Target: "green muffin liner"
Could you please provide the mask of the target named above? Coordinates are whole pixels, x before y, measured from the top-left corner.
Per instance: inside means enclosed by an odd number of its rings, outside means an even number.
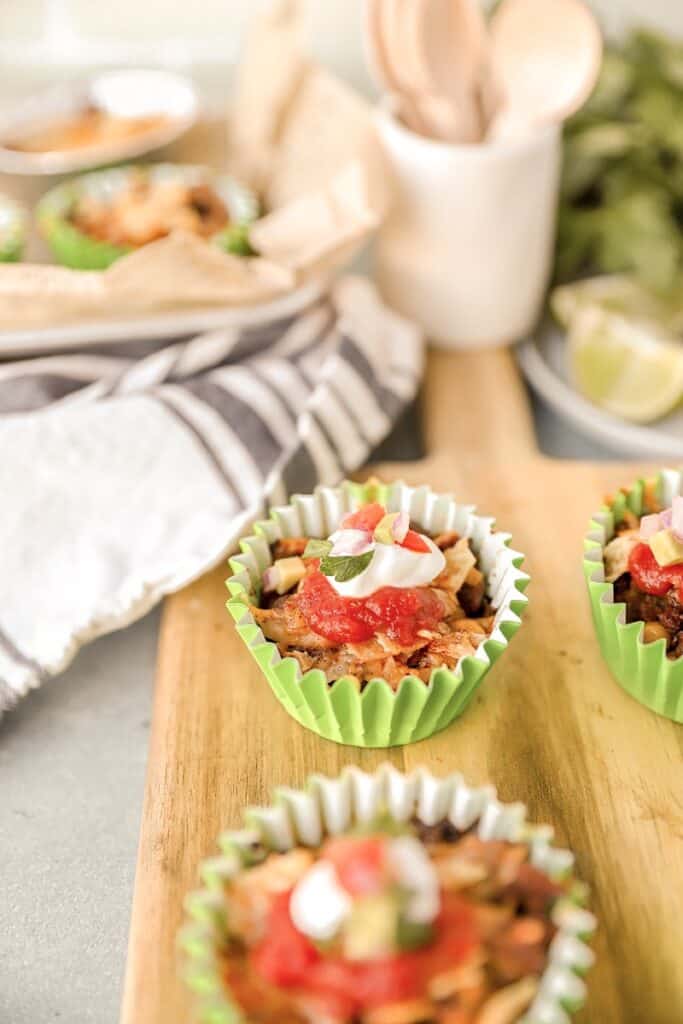
[[[644,624],[640,622],[626,623],[626,604],[614,602],[614,585],[605,581],[604,564],[604,547],[614,537],[616,527],[622,520],[627,509],[639,517],[644,513],[643,500],[646,486],[651,487],[662,507],[669,507],[682,488],[681,471],[663,470],[650,482],[640,479],[628,491],[619,493],[612,503],[603,507],[592,519],[585,541],[584,571],[588,586],[594,622],[602,653],[614,677],[631,696],[655,712],[678,723],[683,722],[683,656],[673,660],[666,656],[665,639],[646,644],[642,640]]]
[[[0,262],[16,262],[21,259],[26,242],[28,218],[24,208],[21,204],[5,196],[0,194]]]
[[[437,495],[427,487],[411,488],[400,482],[389,485],[358,485],[346,481],[338,488],[318,487],[313,495],[294,496],[290,505],[272,508],[271,519],[254,524],[254,534],[241,541],[242,554],[229,560],[234,574],[226,582],[231,595],[227,605],[242,638],[281,704],[299,723],[326,739],[355,746],[384,748],[422,740],[446,727],[465,710],[479,684],[520,627],[529,577],[519,569],[524,556],[509,547],[510,535],[494,531],[494,520],[475,515],[472,506],[459,505],[448,495]],[[272,562],[269,545],[281,538],[295,536],[326,537],[336,529],[343,516],[368,500],[382,501],[391,511],[406,510],[424,531],[434,534],[451,529],[469,538],[487,582],[487,594],[496,610],[494,629],[473,655],[462,659],[454,671],[444,668],[434,669],[428,684],[413,675],[405,675],[395,692],[384,678],[372,679],[360,693],[357,682],[346,676],[329,685],[322,670],[314,669],[303,674],[295,657],[281,657],[276,645],[265,638],[248,607],[258,601],[261,574]]]
[[[329,835],[341,834],[359,823],[371,821],[383,813],[400,823],[416,818],[429,826],[447,817],[460,832],[473,827],[480,838],[528,843],[531,863],[554,879],[564,879],[571,873],[574,857],[569,851],[552,846],[553,828],[528,824],[523,804],[502,804],[492,786],[469,787],[458,773],[439,779],[423,767],[405,775],[387,763],[371,774],[348,766],[336,780],[313,774],[302,790],[278,789],[271,807],[249,809],[245,814],[245,829],[224,833],[219,839],[220,855],[204,862],[200,871],[203,888],[185,898],[187,919],[178,936],[184,980],[196,995],[198,1024],[249,1024],[234,1001],[221,976],[221,955],[228,937],[224,889],[242,868],[260,862],[270,851],[285,851],[297,845],[316,847]],[[552,909],[552,919],[558,930],[548,950],[548,963],[534,1001],[518,1024],[569,1024],[569,1015],[585,1002],[586,988],[581,976],[591,967],[595,957],[586,943],[595,930],[596,920],[584,907],[585,887],[578,881]]]
[[[212,242],[222,249],[239,254],[247,254],[245,231],[249,224],[255,220],[259,211],[257,198],[247,189],[230,177],[215,174],[200,166],[163,164],[131,165],[103,169],[80,176],[60,184],[45,194],[36,208],[36,217],[41,231],[58,262],[72,269],[103,270],[135,248],[130,246],[116,245],[90,237],[75,227],[68,219],[74,204],[84,193],[106,201],[126,186],[132,174],[144,173],[152,182],[179,180],[191,185],[209,182],[223,200],[230,214],[231,225],[217,233]]]

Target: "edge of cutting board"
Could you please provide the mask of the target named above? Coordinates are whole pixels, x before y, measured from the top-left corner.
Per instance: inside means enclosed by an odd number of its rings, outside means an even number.
[[[190,999],[178,977],[174,947],[184,894],[196,884],[198,862],[213,852],[219,830],[238,821],[243,805],[266,800],[274,784],[299,784],[311,770],[334,774],[347,762],[370,770],[387,759],[406,770],[425,762],[439,773],[458,768],[473,782],[494,781],[504,799],[526,801],[532,819],[554,824],[560,841],[575,849],[579,874],[591,884],[601,928],[596,939],[597,967],[590,973],[590,1006],[576,1020],[616,1024],[671,1024],[670,1007],[683,1004],[683,978],[677,968],[683,936],[683,801],[680,793],[682,730],[634,703],[609,677],[593,634],[581,566],[582,538],[589,518],[606,492],[639,476],[639,466],[558,462],[537,453],[527,398],[509,351],[470,354],[429,354],[425,402],[428,457],[419,463],[379,466],[380,476],[426,482],[475,503],[513,533],[513,543],[526,553],[531,580],[529,613],[521,630],[461,720],[433,738],[412,746],[382,752],[337,746],[304,730],[275,702],[232,627],[224,608],[224,568],[220,567],[167,600],[161,630],[148,769],[141,828],[121,1024],[184,1024],[190,1017]]]

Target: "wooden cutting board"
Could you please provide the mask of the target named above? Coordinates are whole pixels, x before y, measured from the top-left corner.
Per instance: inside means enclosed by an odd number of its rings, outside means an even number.
[[[198,861],[215,852],[215,837],[222,828],[237,824],[244,805],[266,800],[275,784],[299,785],[312,770],[334,775],[348,762],[370,770],[387,759],[405,770],[424,763],[437,772],[460,771],[474,783],[493,781],[503,799],[526,801],[532,819],[553,824],[559,840],[575,851],[579,875],[590,883],[600,929],[594,945],[599,959],[589,978],[590,999],[579,1020],[599,1024],[673,1024],[683,1018],[683,757],[683,729],[643,708],[620,690],[603,664],[594,635],[582,570],[582,540],[589,518],[607,492],[634,479],[643,467],[553,461],[536,451],[526,396],[509,353],[430,355],[424,404],[429,457],[418,463],[379,467],[380,476],[427,483],[496,516],[500,527],[511,532],[532,577],[529,611],[521,630],[483,684],[469,710],[447,730],[424,742],[388,752],[339,747],[304,730],[281,709],[237,636],[225,608],[224,568],[220,568],[166,601],[161,633],[153,719],[121,1024],[186,1024],[190,1002],[178,977],[174,944],[185,892],[196,885]]]

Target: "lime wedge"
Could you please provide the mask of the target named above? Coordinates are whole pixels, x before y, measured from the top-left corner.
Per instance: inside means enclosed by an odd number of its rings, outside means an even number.
[[[576,314],[587,307],[598,306],[604,310],[652,323],[659,327],[674,331],[681,325],[681,296],[673,296],[669,299],[664,299],[645,288],[634,278],[627,275],[603,275],[556,287],[550,297],[551,310],[562,327],[568,328]]]
[[[596,307],[585,307],[573,316],[568,337],[568,354],[574,382],[581,394],[612,414],[637,423],[648,423],[663,417],[677,405],[683,396],[683,347],[671,336],[660,333],[651,325],[637,322]]]

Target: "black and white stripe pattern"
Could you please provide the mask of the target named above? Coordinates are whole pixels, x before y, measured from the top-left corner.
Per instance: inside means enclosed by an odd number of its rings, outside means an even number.
[[[138,393],[149,395],[186,425],[242,506],[247,506],[277,465],[288,492],[311,490],[318,482],[331,483],[358,466],[381,440],[416,393],[422,358],[412,333],[408,353],[393,334],[388,345],[374,349],[372,364],[366,352],[378,339],[342,331],[340,312],[331,296],[318,301],[298,315],[247,328],[217,331],[165,345],[124,343],[93,351],[0,364],[0,415],[37,411],[69,402],[94,401]],[[367,290],[365,283],[346,280],[346,289]]]
[[[382,307],[371,285],[362,279],[348,278],[339,281],[332,292],[295,316],[243,327],[220,330],[164,345],[132,342],[97,347],[74,353],[0,364],[0,425],[27,417],[59,415],[87,403],[113,403],[125,417],[128,401],[136,398],[157,404],[195,448],[195,458],[210,467],[222,505],[233,510],[235,521],[258,514],[266,501],[282,501],[287,494],[310,491],[319,483],[331,485],[363,463],[416,395],[422,368],[422,341],[416,329]],[[60,668],[30,648],[7,625],[0,610],[0,712],[29,687]],[[208,566],[197,565],[195,576]]]

